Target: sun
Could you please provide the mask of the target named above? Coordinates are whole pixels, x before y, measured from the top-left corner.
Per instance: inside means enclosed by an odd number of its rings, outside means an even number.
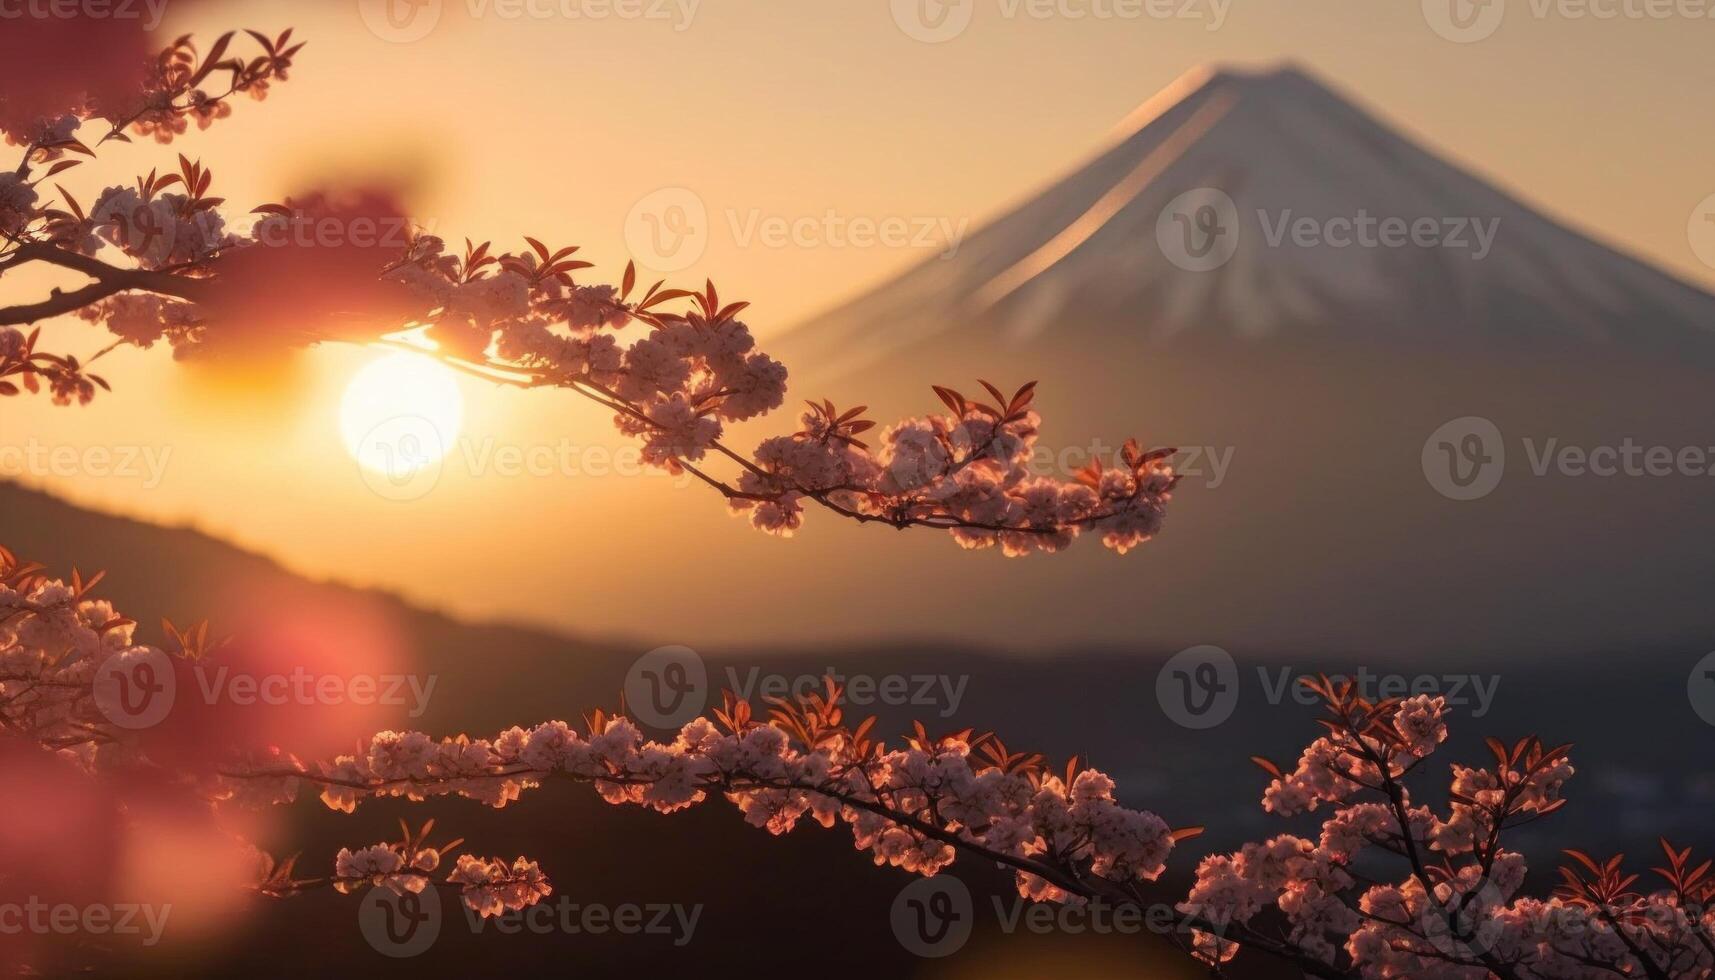
[[[405,477],[445,456],[453,448],[462,426],[464,405],[457,377],[451,369],[426,355],[407,352],[385,354],[361,368],[347,384],[341,402],[339,420],[341,435],[348,452],[364,468],[393,477]]]

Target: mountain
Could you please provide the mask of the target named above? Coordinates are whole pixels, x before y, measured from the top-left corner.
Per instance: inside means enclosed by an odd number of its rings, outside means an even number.
[[[1196,69],[1144,104],[1120,127],[1124,136],[1081,168],[970,236],[951,258],[933,258],[871,294],[809,322],[786,339],[781,350],[816,376],[823,364],[845,369],[926,347],[993,345],[1048,354],[1067,344],[1113,341],[1122,332],[1156,347],[1265,340],[1289,344],[1402,344],[1432,347],[1456,341],[1522,345],[1564,341],[1618,345],[1631,349],[1715,351],[1715,298],[1571,230],[1415,144],[1296,66],[1261,71]],[[1308,220],[1317,226],[1303,238],[1296,228]]]
[[[1715,509],[1708,506],[1715,419],[1707,393],[1715,379],[1715,298],[1586,238],[1416,146],[1296,67],[1265,72],[1195,72],[1140,108],[1119,139],[1087,164],[970,236],[952,258],[931,260],[844,306],[788,332],[776,346],[804,396],[872,406],[877,419],[937,409],[930,383],[974,391],[978,376],[1008,387],[1039,380],[1044,471],[1063,476],[1132,435],[1148,445],[1182,447],[1180,485],[1162,534],[1131,559],[1079,552],[1022,568],[952,555],[869,566],[903,621],[932,616],[940,596],[926,585],[959,575],[974,595],[1005,594],[971,624],[986,636],[1072,635],[1160,645],[1211,643],[1260,651],[1316,651],[1374,661],[1432,662],[1457,652],[1547,656],[1705,643],[1715,618],[1695,583],[1715,578]],[[1449,247],[1298,245],[1362,217],[1431,221]],[[1442,493],[1487,458],[1488,493]],[[1583,464],[1631,447],[1631,469],[1597,474]],[[1479,419],[1487,437],[1475,444],[1442,428],[1461,419]],[[1664,470],[1641,467],[1644,451],[1675,461]],[[1477,246],[1477,222],[1494,233]]]

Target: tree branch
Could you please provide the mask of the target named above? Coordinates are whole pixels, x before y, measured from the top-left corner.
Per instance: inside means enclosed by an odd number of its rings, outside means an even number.
[[[40,262],[76,271],[91,278],[90,284],[69,292],[55,288],[48,299],[35,303],[0,308],[0,325],[20,325],[75,312],[84,307],[122,292],[138,290],[194,302],[206,298],[210,281],[168,272],[117,267],[95,258],[39,242],[23,243],[8,260],[7,267],[33,262]]]

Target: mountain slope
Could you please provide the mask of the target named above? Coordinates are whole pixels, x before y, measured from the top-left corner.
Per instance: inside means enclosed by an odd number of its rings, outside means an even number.
[[[1298,68],[1260,72],[1193,71],[1139,109],[1125,125],[1131,132],[1080,169],[971,236],[951,259],[931,259],[878,291],[804,324],[781,341],[782,353],[816,377],[927,347],[999,344],[1031,352],[1128,335],[1159,345],[1255,340],[1430,345],[1458,340],[1511,344],[1547,341],[1594,342],[1650,350],[1715,350],[1715,298],[1570,230],[1407,140]],[[1316,245],[1294,245],[1291,222],[1361,220],[1434,221],[1431,246],[1337,247],[1353,234],[1340,225],[1319,228]],[[1185,268],[1182,235],[1202,236],[1215,226],[1232,258],[1216,268]],[[1233,202],[1218,226],[1198,225],[1211,188]],[[1382,241],[1379,223],[1368,239]]]

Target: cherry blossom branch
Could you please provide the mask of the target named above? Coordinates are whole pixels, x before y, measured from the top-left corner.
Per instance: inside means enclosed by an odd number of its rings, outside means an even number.
[[[74,313],[99,301],[126,291],[136,290],[191,301],[207,297],[208,283],[204,280],[156,270],[120,268],[94,258],[43,243],[27,242],[20,245],[6,266],[38,262],[66,268],[89,276],[94,282],[69,292],[54,288],[49,298],[35,303],[0,308],[0,326],[31,324],[51,317]]]
[[[1354,694],[1354,684],[1321,678],[1305,682],[1327,707],[1326,736],[1309,745],[1291,773],[1260,757],[1255,760],[1274,778],[1264,795],[1264,808],[1286,815],[1335,803],[1318,842],[1285,835],[1202,861],[1190,901],[1248,923],[1270,905],[1292,927],[1287,944],[1334,966],[1347,961],[1354,976],[1487,977],[1539,980],[1593,977],[1707,978],[1715,968],[1709,945],[1715,918],[1708,908],[1715,888],[1706,878],[1710,866],[1690,867],[1690,854],[1661,841],[1669,867],[1655,869],[1673,888],[1646,896],[1630,891],[1618,855],[1604,864],[1570,850],[1583,869],[1561,868],[1566,884],[1547,902],[1517,895],[1526,873],[1521,855],[1501,849],[1499,833],[1562,809],[1561,786],[1572,773],[1565,746],[1549,749],[1533,737],[1508,745],[1489,738],[1494,770],[1455,767],[1449,816],[1412,805],[1404,782],[1446,737],[1443,699],[1423,697],[1370,701]],[[1356,853],[1376,845],[1408,865],[1400,884],[1362,878],[1348,869]],[[1363,790],[1381,795],[1382,803],[1353,801]],[[1343,951],[1328,942],[1329,933],[1345,939]],[[1217,959],[1228,959],[1237,949],[1221,947]],[[1430,863],[1429,850],[1439,852],[1440,865]],[[1362,881],[1361,896],[1347,897]]]

